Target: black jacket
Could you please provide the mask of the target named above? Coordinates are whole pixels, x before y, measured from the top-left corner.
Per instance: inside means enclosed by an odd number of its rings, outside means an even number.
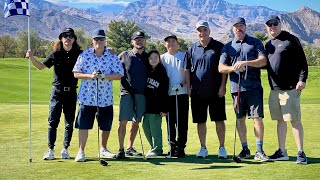
[[[295,89],[298,81],[306,82],[308,75],[308,67],[306,58],[302,47],[298,38],[291,34],[283,30],[276,38],[270,40],[265,46],[268,58],[268,66],[267,64],[269,84],[272,90],[276,87],[282,90],[288,90]]]
[[[155,114],[160,114],[160,112],[168,112],[168,94],[169,80],[166,71],[164,67],[160,62],[156,67],[157,68],[153,69],[149,66],[148,65],[147,86],[145,93],[146,99],[146,113]]]

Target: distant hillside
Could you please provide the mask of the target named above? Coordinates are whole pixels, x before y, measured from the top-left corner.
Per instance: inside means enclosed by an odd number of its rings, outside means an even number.
[[[149,34],[153,40],[159,40],[169,33],[174,33],[183,38],[191,40],[195,40],[195,26],[196,22],[203,19],[209,21],[211,28],[211,35],[215,38],[226,42],[232,37],[231,30],[232,24],[237,17],[244,17],[248,25],[248,35],[256,31],[266,32],[264,25],[265,19],[272,14],[277,14],[281,17],[284,29],[300,37],[303,42],[311,43],[320,45],[320,13],[307,7],[303,7],[297,11],[292,13],[281,12],[262,6],[249,6],[233,4],[223,0],[143,0],[130,3],[127,7],[123,9],[119,6],[112,6],[104,5],[95,9],[82,9],[72,8],[62,5],[56,5],[43,0],[31,1],[31,28],[38,32],[41,38],[48,39],[55,39],[64,27],[83,28],[89,35],[94,28],[100,27],[107,28],[108,24],[112,19],[119,20],[128,20],[133,21],[137,24]],[[27,26],[27,21],[25,17],[11,17],[5,20],[2,11],[0,13],[0,35],[5,34],[15,35],[17,32],[26,30]],[[4,0],[0,0],[0,4],[4,4]]]

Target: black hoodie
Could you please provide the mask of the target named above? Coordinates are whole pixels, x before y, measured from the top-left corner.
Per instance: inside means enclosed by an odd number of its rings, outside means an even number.
[[[166,71],[164,67],[160,62],[154,69],[149,65],[148,68],[147,83],[147,87],[145,92],[146,100],[146,113],[153,114],[160,114],[160,112],[168,112],[168,95],[169,79],[167,75]]]

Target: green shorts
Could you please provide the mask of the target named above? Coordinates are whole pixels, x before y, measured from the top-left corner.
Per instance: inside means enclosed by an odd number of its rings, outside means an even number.
[[[125,120],[130,121],[134,119],[137,122],[141,122],[143,116],[145,112],[146,107],[146,103],[145,96],[141,94],[134,94],[134,99],[133,101],[133,96],[129,94],[125,95],[122,95],[120,98],[120,106],[119,119],[120,121]]]

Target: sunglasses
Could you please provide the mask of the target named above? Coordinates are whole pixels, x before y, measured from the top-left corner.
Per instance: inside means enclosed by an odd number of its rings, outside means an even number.
[[[268,22],[265,24],[269,27],[276,26],[278,26],[279,22],[277,21],[273,21],[275,22]]]
[[[104,41],[105,39],[105,37],[97,37],[93,38],[95,41]]]
[[[65,34],[67,33],[63,34],[62,35],[63,38],[68,38],[73,39],[75,37],[74,34]]]

